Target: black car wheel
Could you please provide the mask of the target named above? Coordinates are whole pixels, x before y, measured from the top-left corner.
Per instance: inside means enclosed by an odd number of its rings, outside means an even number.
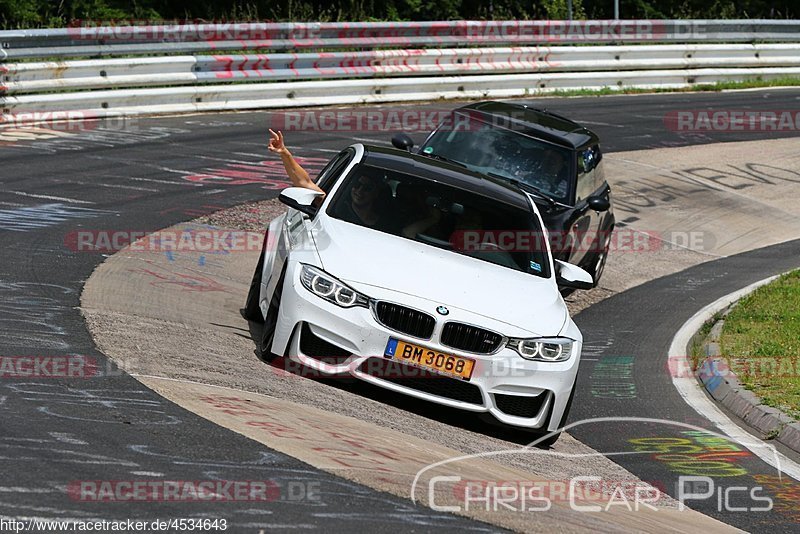
[[[264,323],[264,318],[259,307],[260,290],[262,275],[263,260],[260,260],[253,277],[246,300],[245,306],[242,310],[242,314],[245,319],[259,323]]]
[[[264,321],[259,305],[260,291],[263,267],[265,259],[265,252],[268,239],[268,232],[266,232],[264,238],[264,244],[251,282],[246,301],[245,306],[241,311],[242,316],[246,319],[258,323],[263,323]]]
[[[603,245],[600,251],[594,259],[593,265],[589,272],[593,279],[593,287],[597,287],[602,276],[606,263],[611,241],[611,234],[614,228],[610,228],[606,234]]]
[[[261,360],[268,363],[278,357],[271,350],[278,319],[285,272],[285,267],[272,296],[266,317],[263,324],[261,337],[258,349],[258,355]]]

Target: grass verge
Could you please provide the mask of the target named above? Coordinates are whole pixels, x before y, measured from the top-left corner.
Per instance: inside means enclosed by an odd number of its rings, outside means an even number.
[[[711,84],[696,84],[681,88],[653,88],[649,89],[633,88],[619,88],[605,87],[598,89],[588,89],[558,90],[542,94],[548,96],[599,96],[619,94],[638,94],[661,93],[692,92],[718,92],[728,90],[750,89],[754,88],[777,87],[800,86],[800,77],[786,77],[764,80],[759,77],[752,80],[738,81],[722,81]]]
[[[781,410],[793,418],[800,420],[800,269],[782,276],[775,281],[758,289],[740,301],[726,317],[720,340],[720,349],[743,385],[761,398],[764,404]]]

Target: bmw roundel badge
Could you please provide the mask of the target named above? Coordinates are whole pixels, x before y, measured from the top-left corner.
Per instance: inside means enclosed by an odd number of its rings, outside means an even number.
[[[436,309],[437,312],[442,315],[448,315],[449,313],[449,311],[447,307],[443,306],[438,306]]]

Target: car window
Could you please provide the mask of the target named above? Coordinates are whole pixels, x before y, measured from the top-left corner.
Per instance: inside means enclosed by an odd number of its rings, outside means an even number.
[[[362,164],[354,168],[345,179],[328,206],[327,213],[332,217],[375,230],[443,249],[522,272],[549,278],[549,263],[543,233],[534,214],[529,210],[512,206],[498,200],[398,171]]]
[[[472,171],[523,182],[533,186],[560,202],[568,203],[572,192],[573,160],[572,151],[500,126],[496,126],[473,119],[461,119],[456,114],[442,123],[421,148],[423,154],[437,156],[463,164]]]
[[[579,151],[577,155],[577,167],[578,171],[576,185],[576,203],[583,201],[594,193],[604,184],[605,180],[601,163],[602,155],[598,145],[594,145],[586,149]]]
[[[348,148],[330,160],[328,164],[320,171],[315,181],[320,188],[327,193],[329,193],[337,181],[341,177],[341,173],[350,162],[355,154],[355,152],[352,148]]]

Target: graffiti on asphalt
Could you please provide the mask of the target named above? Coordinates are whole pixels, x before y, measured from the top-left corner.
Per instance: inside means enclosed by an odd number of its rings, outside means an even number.
[[[651,458],[664,464],[672,471],[682,475],[693,476],[724,477],[732,477],[746,475],[748,470],[737,463],[740,458],[750,457],[751,453],[743,449],[729,440],[703,431],[692,430],[680,432],[683,437],[652,437],[638,438],[627,440],[633,445],[635,451],[645,453],[652,453]]]
[[[203,172],[184,176],[183,179],[191,182],[212,185],[240,185],[261,184],[264,189],[282,189],[290,186],[282,162],[276,159],[250,163],[237,163],[231,162],[220,168],[207,169]],[[306,169],[311,175],[315,175],[329,161],[325,158],[309,157],[295,157],[296,161]]]

